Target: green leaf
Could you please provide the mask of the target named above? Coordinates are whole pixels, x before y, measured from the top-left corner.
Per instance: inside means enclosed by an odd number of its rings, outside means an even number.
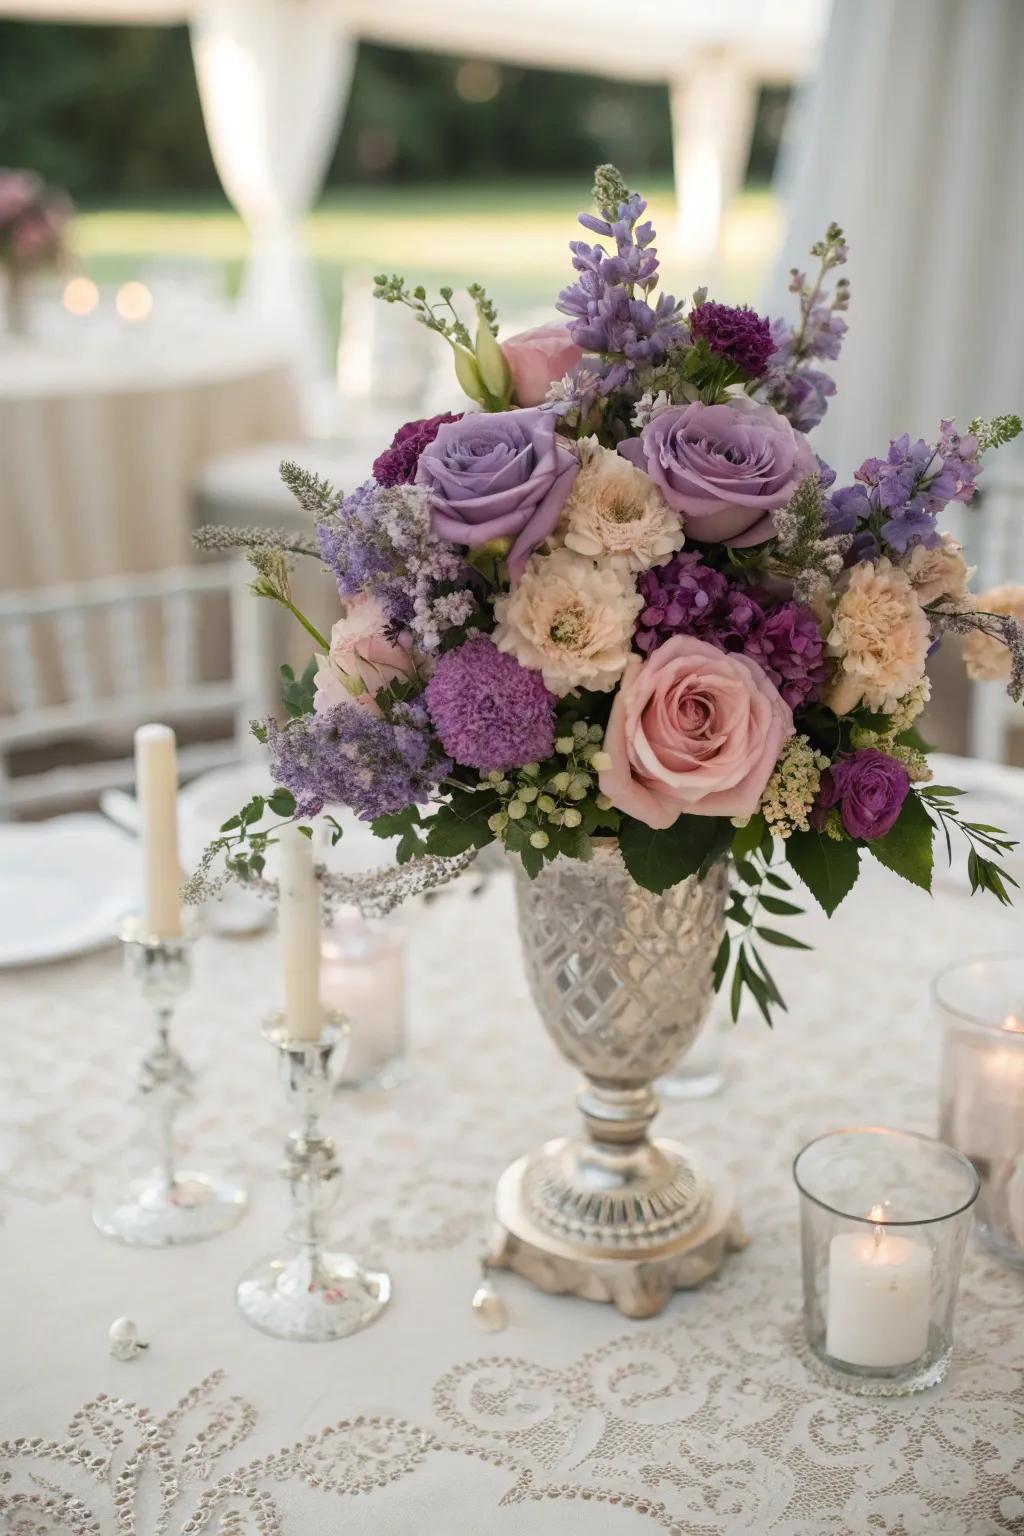
[[[285,787],[281,786],[273,791],[267,802],[273,814],[279,817],[286,818],[294,815],[296,808],[296,800],[294,794]]]
[[[452,857],[474,848],[482,848],[494,840],[494,834],[487,824],[486,814],[470,818],[457,815],[450,806],[443,806],[427,821],[426,852],[444,857]]]
[[[790,902],[762,893],[760,897],[760,903],[766,911],[776,916],[792,916],[801,915],[804,909]]]
[[[228,832],[241,826],[241,817],[237,814],[230,818],[222,824],[219,830],[222,832]]]
[[[379,838],[390,838],[398,836],[422,825],[418,806],[412,805],[399,812],[380,816],[370,822],[372,833]]]
[[[788,891],[791,890],[791,884],[774,870],[766,870],[765,877],[768,883],[777,889]]]
[[[868,841],[865,846],[876,860],[908,881],[929,892],[932,884],[934,823],[917,794],[912,791],[906,798],[896,823],[885,836]]]
[[[670,828],[655,830],[629,817],[624,818],[619,835],[620,850],[627,869],[635,881],[644,888],[659,893],[702,870],[706,858],[717,850],[724,852],[722,844],[723,828],[729,829],[729,840],[732,832],[730,824],[720,818],[682,815]]]
[[[812,946],[780,930],[762,926],[755,926],[755,932],[765,941],[776,946],[804,950],[810,950]]]
[[[296,679],[292,667],[283,664],[280,669],[282,684],[282,698],[286,710],[291,717],[295,718],[312,713],[315,690],[314,678],[318,668],[318,664],[315,657],[309,661],[300,679]]]
[[[750,887],[757,886],[760,882],[760,874],[756,867],[746,858],[736,858],[735,863],[737,872],[745,884]]]
[[[950,786],[927,784],[918,792],[926,798],[946,798],[963,796],[967,792],[962,789]]]
[[[713,973],[713,984],[715,992],[719,991],[728,968],[731,946],[729,935],[724,933],[714,962]]]
[[[773,1027],[770,1009],[770,1000],[767,987],[763,979],[750,963],[745,953],[741,951],[738,960],[738,968],[742,973],[743,983],[752,995],[761,1014],[768,1026]]]
[[[757,850],[761,842],[766,826],[764,816],[757,812],[749,820],[745,826],[736,829],[732,843],[732,850],[737,861],[748,857]]]
[[[734,1023],[738,1021],[740,1003],[743,985],[743,973],[738,963],[734,969],[730,993],[730,1015]]]
[[[859,856],[857,846],[849,841],[837,841],[815,831],[794,833],[785,843],[786,857],[795,872],[827,914],[831,916],[856,882],[859,872]]]

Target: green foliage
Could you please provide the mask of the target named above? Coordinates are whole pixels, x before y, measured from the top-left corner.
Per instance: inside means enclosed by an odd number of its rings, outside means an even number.
[[[1022,421],[1020,415],[1006,414],[990,419],[974,418],[968,426],[968,433],[978,439],[979,452],[983,453],[1006,444],[1016,438],[1022,432]]]
[[[934,825],[922,802],[912,791],[907,795],[896,823],[885,836],[868,841],[865,846],[875,859],[910,882],[930,892],[932,878]]]
[[[813,830],[806,832],[795,832],[786,842],[786,858],[798,876],[825,912],[831,916],[856,882],[859,872],[859,852],[856,844],[848,840],[838,841]]]
[[[279,474],[282,481],[293,495],[302,509],[316,518],[323,518],[335,508],[340,498],[339,494],[329,481],[289,460],[283,460],[279,467]]]
[[[770,894],[765,887],[789,891],[789,883],[779,871],[770,867],[775,848],[771,836],[752,844],[748,825],[737,832],[747,834],[748,853],[734,860],[739,886],[733,885],[727,908],[727,921],[737,930],[731,937],[727,930],[714,962],[713,979],[716,990],[721,989],[731,961],[730,1011],[734,1022],[738,1017],[745,993],[750,996],[767,1024],[772,1025],[774,1007],[786,1009],[786,1004],[761,952],[758,941],[776,947],[806,949],[810,947],[785,931],[759,922],[762,910],[779,917],[800,916],[803,910],[793,902]]]
[[[285,709],[290,717],[296,718],[312,713],[314,706],[315,685],[314,680],[317,669],[317,660],[313,657],[307,665],[300,678],[296,678],[293,669],[290,665],[284,664],[279,668],[282,684],[282,697]]]
[[[638,885],[659,894],[689,876],[706,870],[715,859],[724,855],[734,834],[730,823],[719,818],[681,815],[670,828],[655,830],[630,817],[623,817],[619,834],[620,848],[627,870]]]
[[[919,791],[922,805],[944,836],[948,861],[952,862],[952,832],[962,835],[969,845],[968,870],[972,894],[980,890],[989,892],[1003,905],[1012,905],[1012,897],[1006,885],[1017,887],[1019,883],[995,862],[1018,846],[1017,840],[1008,837],[1001,829],[988,824],[964,821],[957,807],[950,803],[965,792],[950,786],[928,784]]]

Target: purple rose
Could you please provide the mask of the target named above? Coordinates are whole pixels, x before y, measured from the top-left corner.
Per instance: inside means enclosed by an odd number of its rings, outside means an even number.
[[[838,805],[844,828],[851,838],[867,840],[883,837],[895,824],[910,788],[910,780],[905,766],[882,751],[872,748],[857,750],[847,757],[837,759],[822,776],[821,788],[810,818],[813,825],[819,829],[823,826],[827,811]]]
[[[653,478],[671,507],[682,513],[687,534],[699,542],[722,542],[738,547],[762,543],[774,533],[770,512],[787,504],[799,484],[818,469],[813,450],[787,420],[767,405],[755,403],[745,396],[726,404],[706,405],[697,403],[660,412],[647,426],[640,439],[630,439],[619,445],[619,451]]]
[[[405,423],[396,433],[390,446],[373,463],[373,476],[379,484],[387,487],[414,483],[419,459],[425,447],[434,440],[441,426],[462,419],[461,414],[444,413],[435,417]]]
[[[510,538],[509,571],[513,582],[518,580],[533,549],[554,531],[578,470],[577,458],[555,432],[556,418],[551,412],[532,408],[495,413],[470,413],[457,422],[444,425],[420,456],[415,480],[431,492],[433,530],[441,539],[473,549],[498,538]]]

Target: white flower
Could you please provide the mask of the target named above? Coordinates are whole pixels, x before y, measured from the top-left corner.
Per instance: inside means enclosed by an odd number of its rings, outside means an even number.
[[[494,601],[496,627],[492,638],[499,649],[510,652],[524,666],[541,672],[547,688],[562,696],[578,686],[608,692],[618,681],[628,660],[636,619],[644,603],[627,574],[608,564],[602,566],[563,547],[546,556],[533,555],[513,592]]]
[[[830,655],[839,658],[840,669],[825,699],[836,714],[846,714],[863,701],[871,710],[889,713],[918,684],[924,673],[930,639],[929,624],[906,574],[883,556],[874,564],[864,560],[853,567],[834,610],[832,629],[827,638]]]
[[[595,437],[579,442],[581,466],[562,514],[559,536],[566,547],[594,559],[609,558],[635,574],[666,562],[684,543],[681,517],[668,506],[657,486],[647,475],[616,452],[599,446]]]

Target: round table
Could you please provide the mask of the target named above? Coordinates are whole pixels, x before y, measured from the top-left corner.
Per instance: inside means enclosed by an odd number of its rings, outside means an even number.
[[[297,397],[286,363],[278,353],[224,325],[193,334],[168,322],[102,337],[6,343],[0,351],[0,561],[6,589],[31,588],[122,573],[142,574],[189,561],[194,483],[203,465],[218,454],[297,431]]]
[[[932,1133],[937,1121],[938,1033],[927,994],[930,974],[955,957],[1020,947],[1021,918],[942,880],[933,899],[867,860],[861,882],[830,923],[812,910],[799,930],[814,952],[777,951],[779,979],[791,1007],[773,1032],[746,1016],[729,1036],[730,1083],[717,1099],[664,1108],[661,1129],[706,1150],[734,1174],[751,1243],[706,1288],[676,1295],[659,1319],[631,1324],[605,1305],[541,1295],[514,1276],[495,1277],[511,1318],[504,1334],[481,1334],[470,1307],[497,1174],[514,1155],[572,1123],[574,1075],[544,1035],[528,997],[515,937],[512,884],[503,870],[478,895],[463,883],[415,913],[410,961],[411,1073],[398,1088],[337,1097],[328,1116],[346,1171],[335,1224],[348,1243],[393,1273],[394,1302],[370,1330],[334,1345],[285,1344],[251,1331],[234,1309],[234,1281],[252,1261],[279,1246],[286,1208],[276,1167],[289,1118],[259,1021],[279,991],[273,941],[202,940],[194,988],[181,1005],[180,1042],[199,1073],[200,1097],[185,1126],[196,1159],[244,1173],[253,1208],[233,1232],[197,1247],[166,1251],[126,1250],[96,1234],[88,1216],[92,1182],[138,1157],[131,1083],[149,1026],[113,952],[0,978],[5,1047],[0,1124],[0,1202],[4,1229],[0,1506],[13,1530],[85,1531],[471,1536],[625,1536],[664,1530],[682,1536],[1009,1536],[1024,1529],[1024,1278],[972,1243],[964,1270],[953,1371],[942,1386],[909,1402],[866,1401],[820,1387],[799,1352],[800,1259],[791,1158],[807,1139],[843,1124],[876,1122]],[[130,1364],[109,1357],[106,1330],[120,1314],[132,1316],[152,1347]],[[50,1511],[32,1526],[20,1497]]]

